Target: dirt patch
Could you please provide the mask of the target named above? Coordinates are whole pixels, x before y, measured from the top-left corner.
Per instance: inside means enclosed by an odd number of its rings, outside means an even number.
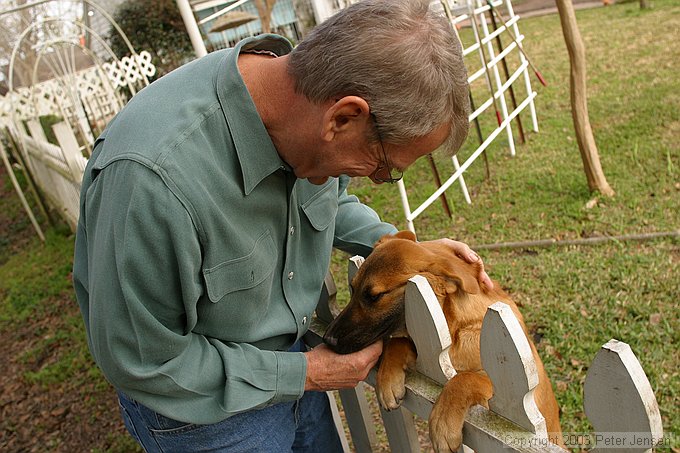
[[[91,379],[86,369],[78,371],[68,381],[51,384],[38,384],[30,382],[27,376],[38,371],[69,352],[72,346],[68,340],[51,342],[49,349],[37,346],[47,338],[56,338],[60,331],[68,330],[64,320],[64,313],[79,317],[71,296],[65,295],[64,299],[54,299],[47,301],[52,309],[47,313],[22,325],[0,330],[0,341],[3,346],[4,366],[0,368],[0,380],[3,384],[0,394],[0,452],[85,452],[97,448],[105,449],[113,447],[115,434],[125,432],[119,416],[117,402],[112,390],[101,383],[101,379]]]
[[[90,357],[83,358],[80,314],[71,292],[67,292],[56,297],[49,298],[24,321],[0,321],[0,343],[2,347],[3,365],[0,370],[0,452],[61,452],[76,453],[94,451],[126,452],[135,451],[134,444],[128,443],[120,416],[114,392],[94,369]],[[14,254],[34,245],[37,236],[10,183],[5,167],[0,164],[0,265]],[[55,373],[55,378],[45,377],[45,373]],[[7,297],[0,290],[0,298]]]
[[[28,383],[24,376],[26,372],[34,371],[50,357],[37,357],[35,361],[22,362],[19,358],[32,349],[36,341],[35,326],[29,324],[16,331],[5,331],[0,334],[0,340],[6,346],[4,355],[7,359],[0,371],[0,378],[3,384],[0,400],[0,415],[2,431],[0,435],[0,450],[8,452],[84,452],[96,447],[105,449],[111,446],[111,434],[122,431],[115,398],[111,390],[97,390],[91,382],[76,386],[69,382],[46,386]],[[50,317],[41,321],[46,324],[50,322]],[[55,349],[65,346],[57,345]]]

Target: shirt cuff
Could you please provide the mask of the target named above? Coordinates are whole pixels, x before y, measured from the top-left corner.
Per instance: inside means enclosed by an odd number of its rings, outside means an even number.
[[[303,396],[306,378],[307,362],[304,353],[298,352],[275,352],[277,363],[277,386],[276,393],[270,404],[297,400]]]

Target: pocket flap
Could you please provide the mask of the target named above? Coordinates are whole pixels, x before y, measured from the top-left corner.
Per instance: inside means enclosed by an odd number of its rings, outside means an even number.
[[[247,255],[227,261],[203,270],[208,296],[211,302],[215,303],[219,301],[226,295],[233,292],[248,289],[256,286],[266,280],[273,271],[276,261],[277,251],[269,230],[256,241],[252,250]]]
[[[337,184],[329,184],[321,190],[300,206],[314,229],[318,231],[322,231],[329,227],[330,224],[335,221],[338,209]]]

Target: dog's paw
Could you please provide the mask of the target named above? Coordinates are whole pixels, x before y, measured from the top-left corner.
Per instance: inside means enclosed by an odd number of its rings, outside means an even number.
[[[398,408],[401,404],[406,392],[405,385],[405,374],[402,370],[401,372],[385,373],[378,373],[377,386],[376,392],[380,405],[386,410],[393,410]]]
[[[462,444],[462,431],[464,419],[464,414],[459,414],[452,410],[448,410],[441,404],[435,404],[431,413],[429,420],[429,432],[434,451],[437,453],[456,453]]]

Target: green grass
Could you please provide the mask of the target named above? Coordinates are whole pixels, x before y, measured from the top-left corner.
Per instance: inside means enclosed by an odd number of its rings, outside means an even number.
[[[680,30],[680,2],[656,1],[652,10],[640,11],[637,2],[576,12],[587,51],[590,117],[605,174],[616,195],[610,199],[589,192],[573,130],[569,100],[569,62],[557,15],[521,20],[520,29],[526,36],[525,49],[549,83],[543,88],[532,75],[532,88],[538,92],[536,103],[540,131],[527,133],[528,143],[517,147],[516,157],[510,157],[506,140],[488,149],[491,177],[486,179],[481,156],[464,176],[472,193],[472,205],[466,204],[456,182],[446,193],[454,215],[449,220],[438,200],[414,221],[420,241],[450,236],[474,245],[523,240],[563,239],[679,230],[680,226],[680,102],[677,80],[680,55],[673,30]],[[554,383],[563,414],[563,430],[580,433],[591,428],[583,412],[582,389],[588,367],[601,345],[614,337],[631,345],[648,376],[660,406],[665,430],[680,437],[680,371],[678,305],[680,298],[680,242],[669,239],[639,243],[613,242],[605,245],[547,249],[486,251],[481,253],[492,277],[497,280],[520,302],[529,326],[542,335],[539,350]],[[355,180],[349,189],[377,209],[384,220],[407,228],[396,187]],[[435,190],[428,164],[420,161],[406,172],[405,181],[413,210]],[[345,256],[336,252],[333,261],[341,305],[346,301]],[[466,145],[459,155],[461,163],[479,145],[473,128]],[[446,158],[436,156],[443,179],[453,173],[453,166]],[[481,120],[487,134],[496,123],[491,110]],[[475,99],[485,99],[484,85],[473,85]],[[525,131],[530,130],[530,116],[521,114]],[[596,196],[597,204],[589,210],[585,205]],[[461,30],[463,41],[468,30]]]
[[[0,294],[2,294],[0,322],[3,327],[9,323],[24,322],[30,317],[40,315],[51,308],[45,301],[72,292],[72,285],[69,277],[72,265],[70,259],[73,249],[72,238],[50,230],[43,246],[39,241],[33,241],[18,254],[11,256],[0,268]]]

